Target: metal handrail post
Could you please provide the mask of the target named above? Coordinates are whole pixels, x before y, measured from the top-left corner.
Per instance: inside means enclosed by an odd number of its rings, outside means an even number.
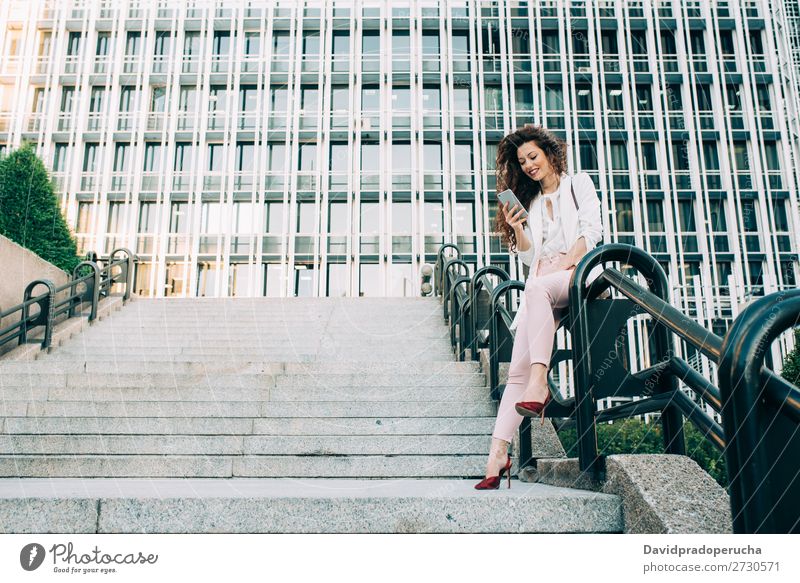
[[[127,248],[116,248],[111,253],[109,257],[109,265],[113,264],[116,253],[124,253],[125,255],[124,261],[121,265],[122,273],[125,285],[125,290],[123,296],[123,301],[129,301],[132,292],[133,280],[133,264],[136,260],[136,256]],[[109,277],[111,277],[111,273],[109,273]]]
[[[91,279],[86,280],[87,289],[81,295],[81,302],[88,298],[91,303],[90,313],[88,319],[90,322],[96,319],[99,301],[100,291],[100,268],[96,262],[90,261],[83,261],[76,266],[73,270],[73,279],[79,279],[79,271],[84,267],[88,267],[92,269],[93,275]]]
[[[40,279],[32,282],[25,288],[23,299],[23,307],[21,311],[21,321],[22,327],[19,338],[18,344],[21,345],[27,342],[27,338],[28,328],[43,325],[45,329],[44,335],[42,343],[42,348],[47,348],[51,345],[52,339],[53,315],[55,301],[56,287],[52,281],[45,279]],[[48,289],[48,293],[36,298],[33,297],[33,290],[40,285],[45,285]],[[30,307],[35,303],[39,305],[40,311],[31,321],[30,311]]]

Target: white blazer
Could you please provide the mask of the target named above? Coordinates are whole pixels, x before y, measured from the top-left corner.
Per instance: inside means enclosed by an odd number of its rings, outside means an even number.
[[[586,242],[587,251],[591,250],[601,241],[603,233],[599,200],[591,178],[587,173],[579,173],[572,177],[563,173],[559,191],[559,209],[567,248],[571,248],[577,239],[583,235]],[[542,225],[542,206],[544,198],[538,195],[531,203],[528,210],[529,220],[524,229],[525,234],[532,246],[526,251],[517,252],[521,260],[531,267],[530,273],[535,275],[539,260],[544,236]],[[579,206],[577,210],[570,189],[572,185]]]
[[[583,237],[586,243],[587,253],[602,241],[603,231],[601,216],[601,204],[590,176],[583,171],[571,177],[564,173],[561,177],[558,200],[565,241],[568,249],[572,247],[579,237]],[[530,266],[529,277],[535,277],[544,240],[542,224],[542,210],[543,198],[540,194],[533,200],[528,209],[529,219],[523,231],[531,243],[531,247],[526,251],[517,252],[523,263]],[[590,273],[587,279],[588,284],[602,273],[602,266],[598,265]],[[524,293],[520,305],[521,306],[510,328],[515,329],[524,304]],[[569,187],[573,186],[578,205],[577,210]]]

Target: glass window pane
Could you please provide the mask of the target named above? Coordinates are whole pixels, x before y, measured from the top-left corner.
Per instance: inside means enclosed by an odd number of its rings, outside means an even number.
[[[345,86],[332,87],[331,100],[331,109],[335,112],[345,112],[349,110],[349,87]]]
[[[378,111],[380,107],[380,95],[378,87],[362,87],[362,102],[361,107],[363,111]]]
[[[316,170],[316,162],[317,144],[313,143],[300,144],[299,151],[299,162],[298,171],[312,171]]]
[[[331,172],[346,173],[349,169],[349,157],[350,147],[346,144],[342,144],[332,143],[330,147],[330,155],[329,168]]]
[[[441,173],[443,168],[442,165],[442,148],[440,143],[425,143],[423,146],[423,162],[425,173]]]
[[[264,264],[264,274],[263,295],[267,297],[280,297],[284,288],[283,282],[284,282],[282,265],[278,264]]]
[[[170,233],[185,234],[189,232],[189,222],[188,203],[182,202],[175,202],[171,204],[170,215]]]
[[[398,173],[406,173],[411,172],[412,165],[411,152],[411,145],[404,143],[394,143],[392,146],[392,171]]]
[[[217,172],[222,170],[223,158],[223,144],[208,144],[208,163],[207,170],[213,172]]]
[[[395,297],[408,297],[417,295],[416,288],[419,284],[414,278],[411,264],[392,264],[390,269],[391,279],[391,283],[390,296]]]
[[[347,226],[348,218],[347,203],[341,202],[331,202],[329,206],[328,229],[329,233],[345,233],[349,230]]]
[[[278,144],[270,143],[267,150],[267,169],[274,172],[283,170],[286,156],[286,145],[282,143]]]
[[[212,202],[204,202],[201,206],[201,233],[217,233],[221,232],[222,220],[222,206],[220,203]]]
[[[298,203],[298,214],[297,233],[311,233],[315,232],[316,206],[313,202]]]
[[[659,232],[664,232],[665,228],[663,208],[663,205],[661,201],[647,201],[648,225],[650,231]]]
[[[695,231],[696,229],[694,209],[692,201],[683,200],[679,202],[679,214],[681,229],[684,231]]]
[[[411,93],[409,88],[405,87],[392,87],[391,104],[392,110],[398,111],[406,111],[411,109]]]
[[[380,56],[380,38],[378,34],[370,33],[365,32],[362,37],[362,54],[366,56]],[[335,51],[334,54],[338,54]]]
[[[470,173],[473,171],[472,144],[455,144],[453,149],[454,155],[452,166],[454,172],[462,174],[466,173]]]
[[[379,211],[380,209],[378,202],[362,202],[360,205],[360,232],[366,234],[375,234],[380,232],[381,223]]]
[[[267,202],[265,205],[265,211],[264,224],[266,233],[275,234],[280,234],[282,231],[282,227],[284,215],[284,210],[285,206],[283,202]]]
[[[348,56],[350,51],[350,39],[349,34],[345,33],[336,33],[333,37],[333,52],[334,56],[340,57],[344,56]]]
[[[252,171],[254,168],[254,157],[255,149],[253,143],[238,143],[236,147],[236,171]]]
[[[471,103],[471,89],[461,87],[453,88],[453,109],[456,111],[469,111]]]
[[[318,33],[308,33],[303,35],[303,45],[302,50],[304,55],[308,57],[314,56],[318,56],[320,51],[320,37]]]
[[[156,230],[156,204],[151,202],[141,202],[139,207],[140,213],[139,211],[138,233],[154,233]]]
[[[443,204],[440,202],[425,202],[425,233],[444,233],[444,221]]]
[[[412,211],[410,202],[392,202],[392,233],[410,233],[412,230]]]
[[[192,160],[193,144],[189,143],[176,143],[176,151],[174,169],[177,172],[191,170],[192,164]]]
[[[380,279],[380,266],[377,264],[366,264],[362,263],[359,267],[359,296],[373,297],[382,295],[382,283]]]
[[[624,201],[616,200],[617,231],[632,232],[634,229],[633,214],[631,201]]]
[[[361,167],[363,172],[378,172],[380,168],[380,148],[378,144],[362,143],[361,150]]]
[[[422,41],[423,55],[430,56],[439,56],[440,52],[439,35],[437,34],[426,34],[428,33],[422,35]]]
[[[256,56],[260,54],[261,37],[259,32],[245,32],[245,56]]]
[[[327,297],[344,297],[348,295],[349,287],[348,266],[345,264],[329,264],[327,267]]]
[[[471,233],[475,232],[474,202],[457,202],[455,206],[454,221],[454,227],[456,232],[462,234]]]
[[[393,56],[404,56],[410,54],[410,35],[406,32],[394,32],[392,35],[392,50]]]
[[[440,88],[428,86],[423,88],[422,98],[423,108],[426,111],[434,111],[439,112],[441,109],[441,105]]]

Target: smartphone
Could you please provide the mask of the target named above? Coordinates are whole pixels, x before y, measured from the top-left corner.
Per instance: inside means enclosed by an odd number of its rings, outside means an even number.
[[[521,203],[514,194],[512,190],[508,189],[507,190],[500,192],[497,196],[501,203],[509,203],[509,210],[513,209],[516,204],[521,208],[523,208],[523,219],[528,220],[528,214]]]

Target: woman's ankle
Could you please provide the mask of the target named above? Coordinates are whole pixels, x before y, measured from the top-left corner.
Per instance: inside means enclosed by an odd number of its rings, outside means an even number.
[[[509,443],[504,440],[492,437],[492,444],[490,448],[489,457],[492,458],[502,459],[505,460],[508,454],[508,447]]]
[[[538,400],[540,401],[545,398],[549,392],[549,387],[546,381],[545,382],[528,385],[524,393],[523,401],[534,401]]]

